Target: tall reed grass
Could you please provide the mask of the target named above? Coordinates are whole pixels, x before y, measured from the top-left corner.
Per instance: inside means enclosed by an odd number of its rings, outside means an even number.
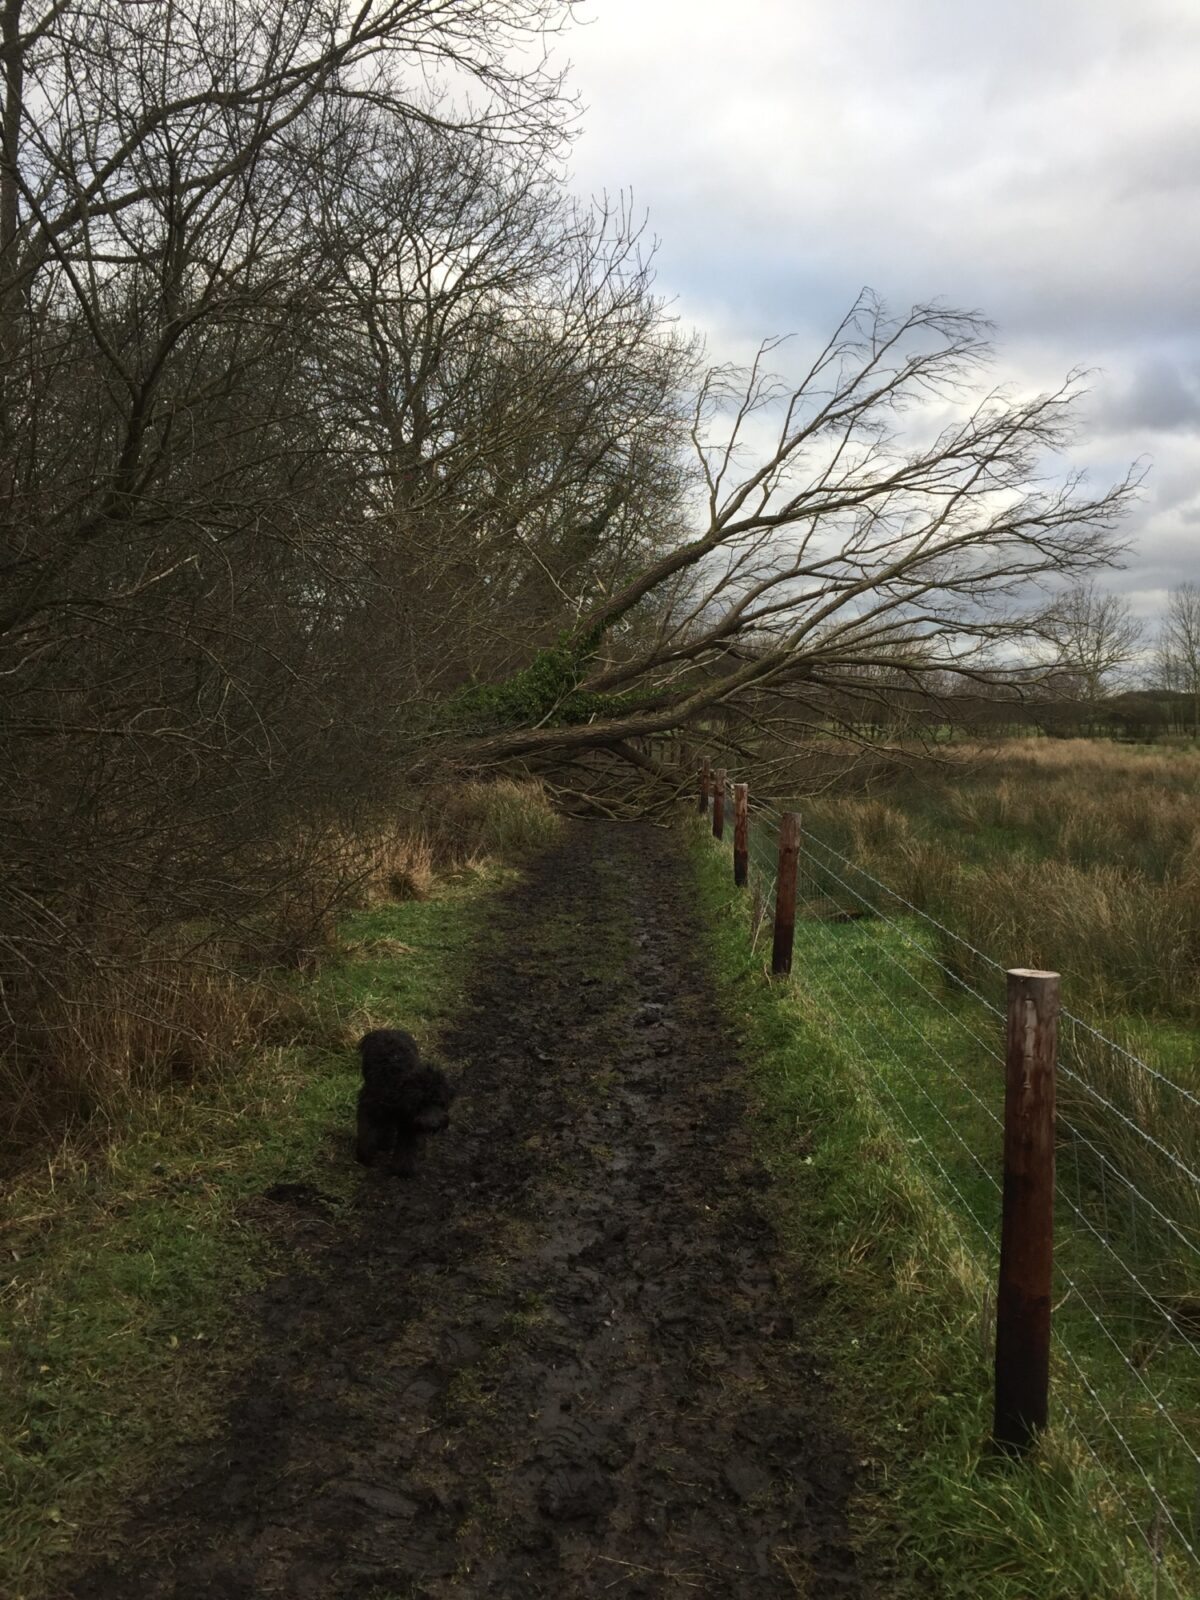
[[[884,794],[822,796],[804,804],[804,825],[1005,965],[1043,967],[1063,972],[1075,1008],[1200,1022],[1200,753],[1135,749],[1088,741],[1021,741],[997,756],[968,751],[956,764],[898,778]]]

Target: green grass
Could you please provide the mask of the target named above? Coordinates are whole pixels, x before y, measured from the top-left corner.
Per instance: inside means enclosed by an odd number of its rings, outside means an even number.
[[[750,948],[748,897],[732,888],[727,854],[698,840],[695,871],[712,938],[714,969],[728,1009],[741,1026],[762,1104],[757,1135],[777,1176],[780,1220],[806,1272],[817,1279],[815,1330],[819,1352],[872,1466],[875,1492],[865,1511],[879,1545],[895,1554],[893,1593],[993,1600],[1123,1600],[1192,1593],[1195,1575],[1170,1552],[1156,1572],[1146,1540],[1156,1535],[1143,1486],[1058,1362],[1051,1427],[1028,1462],[1013,1466],[990,1455],[992,1285],[999,1198],[993,1189],[998,1131],[974,1097],[996,1107],[999,1068],[962,1033],[962,993],[936,988],[935,968],[922,969],[900,935],[873,924],[799,923],[791,983],[772,986],[764,976],[765,948]],[[1058,1305],[1056,1318],[1102,1395],[1185,1519],[1192,1517],[1194,1485],[1175,1458],[1159,1473],[1153,1406],[1140,1405],[1121,1359],[1104,1344],[1080,1306]],[[1194,1431],[1199,1396],[1177,1349],[1140,1353],[1152,1385]],[[1134,1324],[1114,1302],[1099,1251],[1075,1237],[1061,1258],[1080,1286],[1105,1296],[1106,1313],[1125,1337]],[[896,965],[897,958],[917,972],[936,998],[921,1000]],[[1077,1193],[1087,1209],[1098,1204],[1085,1172]],[[1064,1401],[1082,1417],[1087,1438],[1066,1422]],[[966,1151],[982,1152],[983,1172]]]
[[[366,1025],[399,1019],[431,1043],[456,1007],[490,894],[505,873],[491,869],[461,874],[427,901],[387,905],[353,915],[342,926],[339,952],[300,993],[310,1042],[256,1053],[238,1074],[222,1075],[187,1092],[143,1100],[123,1134],[100,1151],[70,1146],[8,1191],[0,1211],[0,1244],[7,1264],[0,1310],[0,1593],[24,1600],[50,1593],[55,1562],[74,1548],[101,1549],[104,1527],[178,1440],[201,1437],[215,1426],[230,1374],[249,1360],[237,1299],[279,1267],[271,1204],[261,1194],[277,1181],[314,1183],[337,1205],[346,1204],[360,1180],[348,1147],[358,1069],[351,1046]]]

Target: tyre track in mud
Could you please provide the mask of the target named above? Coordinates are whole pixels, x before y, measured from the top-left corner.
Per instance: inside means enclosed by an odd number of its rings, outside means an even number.
[[[751,1157],[736,1050],[691,943],[689,892],[679,839],[648,826],[576,825],[498,900],[467,1003],[445,1047],[464,1088],[449,1133],[431,1144],[411,1181],[369,1173],[351,1218],[324,1219],[318,1202],[298,1232],[295,1266],[245,1308],[255,1354],[219,1437],[192,1447],[170,1484],[148,1490],[132,1513],[120,1556],[75,1578],[73,1600],[246,1600],[260,1596],[446,1600],[450,1597],[864,1596],[876,1592],[856,1564],[848,1524],[853,1459],[803,1347],[803,1312],[762,1201],[767,1178]]]

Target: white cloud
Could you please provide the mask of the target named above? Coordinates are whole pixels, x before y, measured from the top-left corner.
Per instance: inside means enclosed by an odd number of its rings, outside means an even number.
[[[1200,497],[1200,442],[1192,403],[1200,360],[1200,229],[1200,7],[1191,0],[988,0],[741,0],[597,0],[567,42],[586,109],[572,167],[580,191],[631,189],[661,238],[660,287],[676,296],[681,317],[704,328],[715,356],[738,355],[765,333],[821,335],[866,283],[897,306],[938,295],[982,309],[1000,324],[1001,372],[1023,386],[1050,383],[1074,366],[1098,368],[1089,416],[1095,433],[1080,457],[1108,469],[1149,452],[1157,465],[1135,527],[1145,550],[1118,582],[1136,584],[1142,559],[1158,585],[1200,575],[1200,538],[1185,509]]]

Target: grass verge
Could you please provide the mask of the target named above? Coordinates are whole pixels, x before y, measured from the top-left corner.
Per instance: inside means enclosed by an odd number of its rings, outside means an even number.
[[[991,1401],[989,1282],[969,1250],[945,1197],[918,1161],[853,1045],[799,965],[791,984],[773,986],[766,980],[763,954],[750,948],[748,899],[729,882],[729,859],[698,834],[692,856],[714,973],[729,1014],[740,1028],[760,1101],[757,1129],[763,1158],[776,1174],[780,1226],[816,1292],[810,1338],[874,1470],[875,1494],[865,1508],[868,1536],[894,1563],[892,1594],[978,1600],[1138,1600],[1189,1592],[1187,1575],[1152,1560],[1146,1542],[1132,1535],[1116,1497],[1120,1488],[1073,1431],[1056,1422],[1029,1460],[1017,1467],[994,1460],[987,1451]],[[845,930],[821,926],[816,936],[834,939]]]
[[[366,1026],[400,1022],[429,1043],[455,1010],[489,897],[507,872],[495,867],[464,871],[434,886],[429,900],[374,906],[342,922],[336,950],[312,980],[295,986],[307,1020],[305,1045],[254,1051],[236,1073],[220,1074],[185,1093],[146,1095],[132,1107],[127,1127],[100,1150],[68,1145],[8,1189],[0,1208],[0,1246],[6,1266],[0,1293],[0,1592],[17,1600],[36,1600],[49,1593],[56,1563],[73,1551],[99,1552],[106,1524],[179,1440],[201,1438],[216,1426],[229,1375],[249,1360],[238,1298],[281,1266],[285,1251],[264,1191],[281,1182],[313,1184],[335,1209],[350,1202],[359,1181],[348,1139],[358,1074],[351,1046]]]

